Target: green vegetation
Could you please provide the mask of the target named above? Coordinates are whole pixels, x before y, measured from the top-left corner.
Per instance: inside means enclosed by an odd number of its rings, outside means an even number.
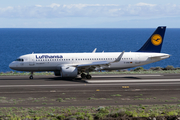
[[[141,105],[137,105],[117,106],[111,106],[89,107],[91,106],[76,107],[72,106],[68,107],[33,107],[29,108],[25,107],[1,107],[0,110],[0,119],[25,120],[24,119],[38,120],[43,119],[50,119],[57,120],[70,119],[74,118],[75,119],[86,119],[90,120],[97,119],[111,119],[115,118],[119,119],[127,117],[127,118],[140,117],[148,117],[149,119],[155,117],[164,117],[162,118],[173,116],[179,116],[180,114],[180,104],[172,105],[166,105],[168,104],[160,105],[145,105],[139,104]]]
[[[92,72],[89,74],[162,74],[160,73],[164,74],[162,73],[166,74],[164,73],[169,74],[167,73],[172,74],[172,73],[175,74],[179,74],[180,72],[180,68],[175,68],[172,66],[168,65],[168,66],[164,68],[158,67],[152,67],[149,69],[148,70],[143,68],[144,67],[138,67],[134,69],[129,70],[131,71],[125,70],[115,70],[100,72]],[[17,75],[30,75],[30,73],[28,72],[23,72],[11,71],[9,72],[0,72],[0,76],[4,76]],[[54,75],[54,73],[52,72],[35,72],[34,75]]]
[[[112,95],[110,96],[115,96],[120,97],[122,95],[118,94],[114,94],[116,95]]]
[[[19,76],[26,75],[30,75],[30,72],[19,72],[13,71],[15,72],[11,71],[9,72],[7,72],[3,73],[5,72],[0,72],[0,76],[8,76],[15,75]],[[34,75],[54,75],[54,73],[52,72],[34,72]]]

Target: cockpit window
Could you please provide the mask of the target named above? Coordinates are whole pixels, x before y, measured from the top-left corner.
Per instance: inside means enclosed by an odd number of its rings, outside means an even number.
[[[14,61],[25,61],[23,59],[19,58]]]

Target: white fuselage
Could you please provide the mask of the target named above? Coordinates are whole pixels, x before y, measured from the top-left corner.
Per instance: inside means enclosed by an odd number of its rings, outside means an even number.
[[[12,69],[20,71],[55,71],[60,70],[60,67],[65,66],[73,66],[75,67],[79,65],[86,64],[90,64],[94,62],[104,62],[102,61],[112,62],[122,53],[120,52],[109,52],[105,53],[49,53],[29,54],[18,57],[22,60],[13,61],[9,66]],[[136,52],[135,52],[125,52],[123,56],[119,62],[115,62],[110,64],[107,66],[99,66],[101,67],[95,66],[99,69],[96,70],[113,70],[130,68],[139,66],[159,61],[163,59],[169,58],[170,56],[169,54],[159,53]]]

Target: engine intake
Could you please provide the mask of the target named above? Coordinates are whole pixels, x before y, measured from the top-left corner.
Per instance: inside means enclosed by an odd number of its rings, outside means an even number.
[[[77,77],[78,73],[78,71],[76,67],[74,67],[64,66],[60,68],[60,71],[54,71],[55,76],[68,77],[72,77],[73,78]]]

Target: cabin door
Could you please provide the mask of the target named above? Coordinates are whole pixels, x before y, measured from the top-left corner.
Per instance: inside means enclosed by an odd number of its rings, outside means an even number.
[[[34,66],[35,65],[34,61],[35,63],[34,59],[35,61],[34,55],[30,55],[29,60],[29,66]]]

